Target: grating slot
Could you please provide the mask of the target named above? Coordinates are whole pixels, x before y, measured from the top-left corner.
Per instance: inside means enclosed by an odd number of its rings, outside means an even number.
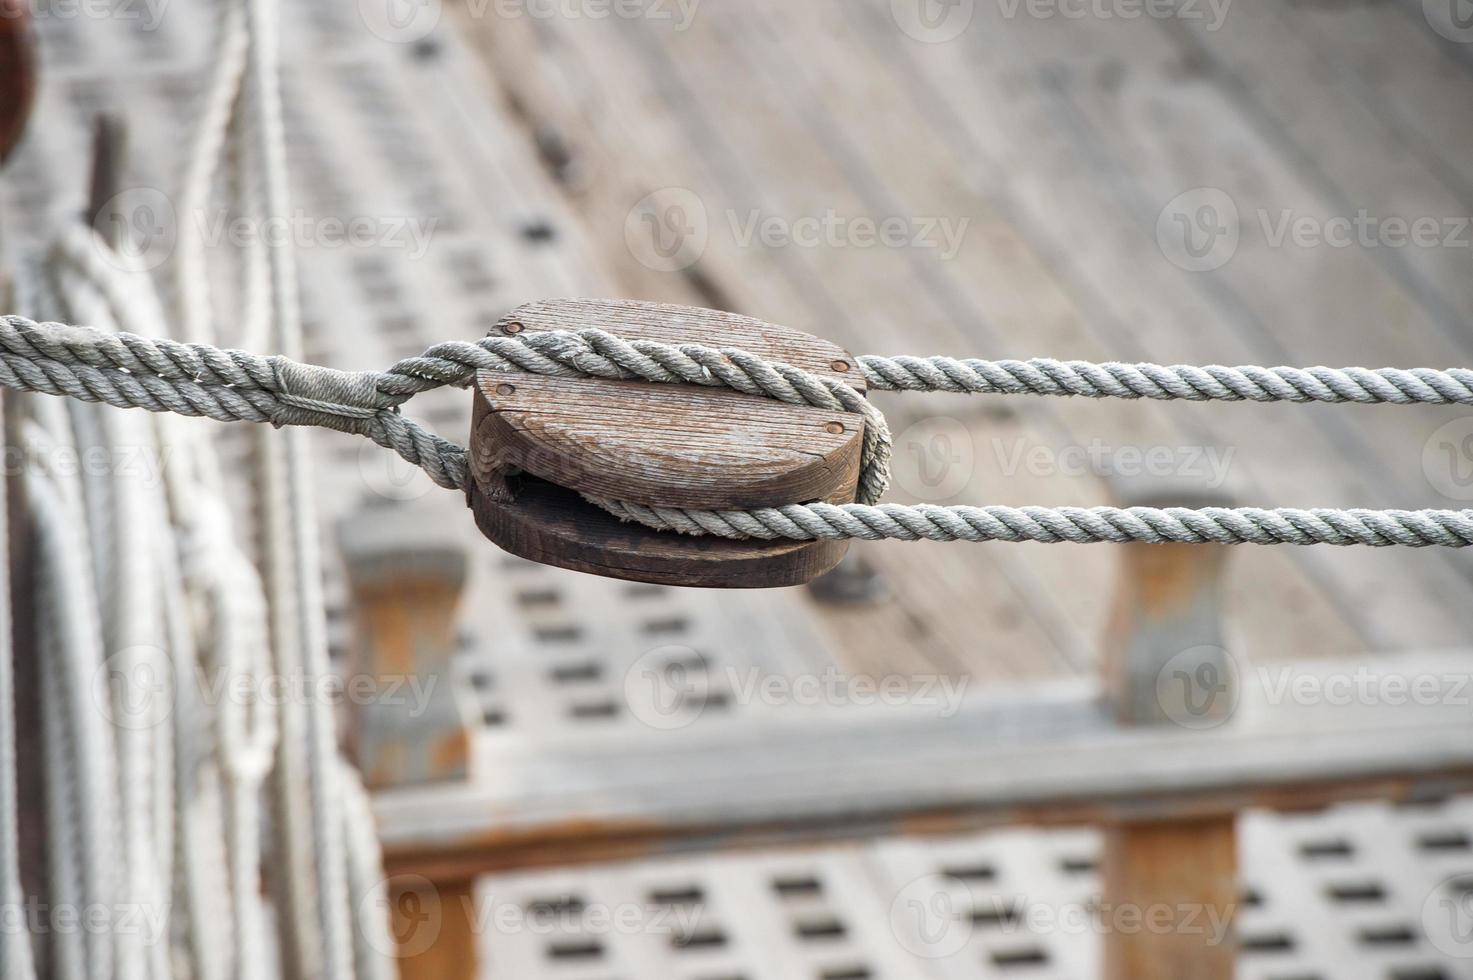
[[[604,951],[603,944],[597,939],[580,939],[578,940],[556,940],[548,944],[547,953],[549,958],[555,960],[585,960],[603,957]]]
[[[1049,961],[1047,950],[1040,946],[1030,946],[1004,950],[995,950],[990,955],[993,964],[999,968],[1006,970],[1047,965]]]
[[[686,616],[669,616],[645,621],[640,628],[644,633],[651,636],[666,636],[684,633],[689,629],[690,621]]]
[[[990,864],[981,864],[950,865],[942,868],[942,874],[964,882],[991,882],[996,880],[997,876],[996,866]]]
[[[816,896],[822,894],[822,884],[818,878],[809,876],[776,877],[772,882],[773,891],[784,898],[794,898],[802,896]]]
[[[1355,848],[1349,841],[1342,839],[1310,841],[1301,844],[1299,850],[1300,855],[1307,860],[1344,859],[1353,857],[1355,853]]]
[[[614,700],[604,700],[595,702],[575,703],[569,706],[568,713],[569,717],[578,720],[597,720],[613,718],[619,714],[619,706]]]
[[[1326,890],[1328,895],[1332,901],[1344,904],[1380,903],[1386,901],[1386,893],[1383,886],[1375,882],[1353,882],[1329,885]]]
[[[565,895],[545,898],[535,899],[528,902],[526,907],[529,913],[538,916],[574,916],[581,915],[587,906],[581,897],[574,895]]]
[[[817,919],[801,920],[794,923],[795,934],[803,940],[828,940],[842,938],[847,934],[847,929],[841,921],[833,917],[826,917]]]
[[[577,642],[583,636],[583,629],[574,623],[554,626],[533,626],[533,636],[539,643],[552,644],[569,644]]]
[[[727,943],[727,936],[721,929],[714,927],[707,927],[693,930],[689,932],[674,935],[670,938],[672,946],[681,950],[698,950],[724,947]]]
[[[1010,927],[1018,924],[1023,920],[1024,904],[1022,899],[1007,901],[995,899],[987,904],[975,907],[970,911],[970,919],[974,924],[987,927]]]
[[[549,671],[550,678],[555,682],[561,684],[572,684],[594,682],[600,680],[603,675],[603,664],[597,661],[585,661],[575,663],[556,666]]]
[[[517,593],[517,601],[522,607],[530,609],[556,606],[561,603],[561,594],[557,589],[551,588],[524,589]]]
[[[1245,953],[1281,953],[1293,951],[1295,944],[1293,937],[1287,933],[1263,933],[1265,934],[1243,935],[1240,944],[1241,950]]]
[[[1447,830],[1427,832],[1419,836],[1417,842],[1419,848],[1426,851],[1461,851],[1473,849],[1473,839],[1466,831],[1451,829]]]
[[[1408,945],[1416,942],[1416,934],[1409,926],[1399,924],[1386,926],[1363,928],[1357,932],[1357,937],[1360,942],[1367,945],[1381,946],[1392,945]]]

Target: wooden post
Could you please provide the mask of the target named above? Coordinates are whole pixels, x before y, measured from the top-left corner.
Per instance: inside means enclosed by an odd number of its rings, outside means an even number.
[[[1193,819],[1124,821],[1107,827],[1102,875],[1103,976],[1108,980],[1232,980],[1236,952],[1231,923],[1238,897],[1235,816],[1227,815]],[[1107,650],[1105,689],[1120,725],[1180,726],[1183,739],[1229,722],[1237,701],[1237,676],[1221,630],[1220,598],[1226,546],[1130,544],[1124,547],[1125,566]],[[1222,504],[1222,500],[1179,494],[1164,503],[1187,506]],[[1131,503],[1163,503],[1139,497]]]
[[[451,533],[452,524],[441,511],[404,505],[367,508],[340,524],[339,537],[352,595],[354,633],[346,695],[354,708],[350,737],[356,759],[370,789],[463,778],[468,771],[469,733],[455,693],[451,668],[456,646],[454,620],[466,573],[466,553]]]
[[[455,613],[466,578],[467,558],[444,513],[430,505],[370,506],[339,524],[338,533],[352,595],[354,629],[346,691],[353,707],[350,737],[353,753],[370,790],[466,778],[469,766],[470,733],[453,687],[452,663],[456,648]],[[390,931],[400,949],[399,973],[406,980],[444,980],[477,975],[471,882],[433,883],[416,875],[390,879]]]

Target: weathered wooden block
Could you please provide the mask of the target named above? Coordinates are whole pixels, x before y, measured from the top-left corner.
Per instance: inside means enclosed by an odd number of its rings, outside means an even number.
[[[470,502],[484,536],[510,552],[538,562],[618,578],[666,584],[713,587],[767,587],[801,584],[832,568],[846,552],[847,541],[737,541],[660,532],[623,522],[579,497],[583,493],[649,505],[696,509],[741,509],[818,501],[853,502],[859,473],[863,416],[695,385],[541,377],[518,372],[482,371],[477,379],[470,449]],[[596,327],[625,338],[737,348],[864,388],[851,355],[835,345],[802,332],[734,314],[689,307],[611,300],[557,300],[526,304],[507,316],[495,329],[503,333]]]

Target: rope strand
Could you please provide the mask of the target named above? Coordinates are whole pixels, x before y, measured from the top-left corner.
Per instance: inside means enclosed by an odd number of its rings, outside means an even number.
[[[530,332],[440,344],[378,372],[343,372],[285,358],[4,316],[0,318],[0,386],[227,421],[319,426],[366,436],[421,468],[442,488],[467,489],[466,451],[402,416],[399,409],[412,395],[440,387],[468,385],[481,370],[725,387],[751,395],[863,414],[867,420],[857,504],[810,503],[739,511],[685,510],[586,496],[587,500],[619,518],[660,530],[733,538],[979,541],[1312,544],[1427,547],[1473,546],[1473,511],[1256,508],[1025,508],[879,504],[889,480],[890,436],[883,417],[854,386],[738,350],[622,339],[600,330]],[[880,390],[1229,401],[1473,405],[1473,371],[1462,369],[1273,368],[968,359],[866,356],[857,359],[868,386]]]

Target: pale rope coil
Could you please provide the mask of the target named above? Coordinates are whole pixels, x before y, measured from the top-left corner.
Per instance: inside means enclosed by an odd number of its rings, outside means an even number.
[[[530,332],[439,344],[382,372],[344,372],[250,353],[35,322],[0,316],[0,385],[222,420],[320,426],[363,434],[419,466],[441,487],[467,488],[465,451],[403,417],[398,408],[416,392],[469,383],[479,370],[519,370],[540,375],[691,383],[864,414],[867,421],[858,504],[796,504],[739,511],[694,511],[588,497],[619,518],[683,533],[730,537],[1069,542],[1149,542],[1443,546],[1473,545],[1473,512],[1448,510],[1096,508],[874,506],[888,483],[889,437],[882,417],[853,386],[738,350],[621,339],[600,330]],[[1024,362],[869,356],[857,359],[865,380],[877,389],[1195,400],[1473,405],[1473,370],[1208,367],[1107,364],[1036,359]]]

